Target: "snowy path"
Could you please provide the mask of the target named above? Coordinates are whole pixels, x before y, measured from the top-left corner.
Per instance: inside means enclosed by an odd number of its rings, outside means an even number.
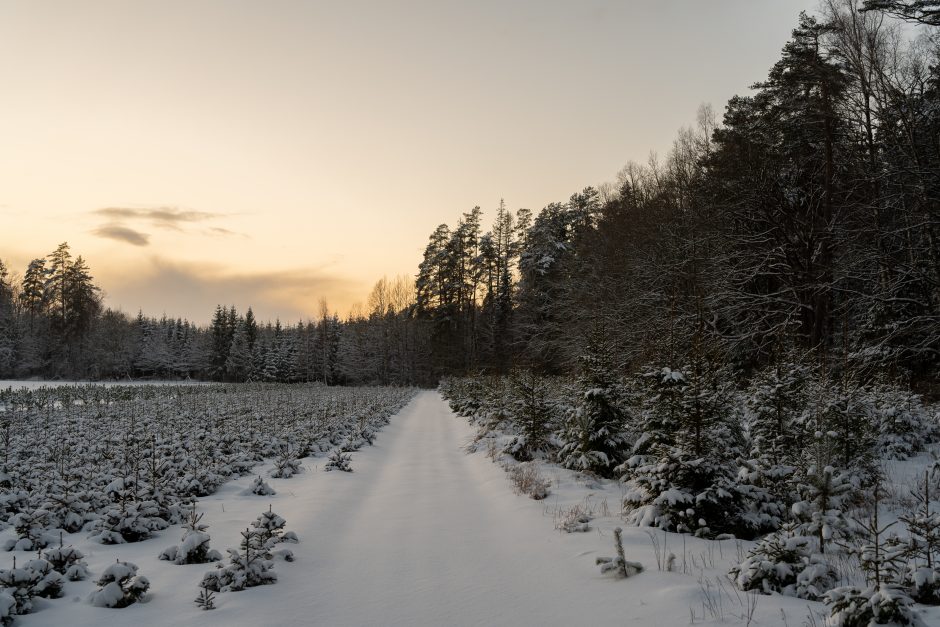
[[[572,590],[572,574],[565,564],[574,557],[559,544],[561,539],[533,502],[512,494],[504,472],[481,455],[469,456],[461,450],[473,434],[466,422],[454,417],[437,393],[424,392],[391,422],[371,449],[359,453],[353,476],[328,477],[349,485],[314,514],[317,543],[312,555],[312,569],[319,575],[284,599],[285,606],[306,608],[302,615],[322,625],[569,625],[594,623],[586,609],[616,603],[624,588],[606,580],[591,582],[594,589],[586,599],[584,589]]]

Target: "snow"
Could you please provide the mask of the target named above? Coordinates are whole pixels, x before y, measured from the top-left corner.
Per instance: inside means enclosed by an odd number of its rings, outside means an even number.
[[[109,547],[90,540],[84,532],[65,536],[86,556],[91,576],[87,581],[67,582],[63,600],[35,599],[36,613],[16,618],[22,627],[122,625],[153,627],[175,624],[199,626],[317,625],[686,625],[694,614],[697,624],[742,624],[749,598],[758,600],[752,625],[803,624],[810,611],[823,612],[823,605],[781,596],[751,596],[734,592],[725,574],[750,543],[706,540],[631,527],[622,530],[625,559],[640,563],[645,570],[626,580],[604,577],[595,558],[614,554],[613,530],[624,523],[619,517],[620,487],[615,481],[586,481],[578,473],[543,463],[541,471],[552,483],[550,498],[539,502],[514,493],[506,473],[483,453],[467,454],[464,449],[476,434],[466,420],[456,417],[436,392],[421,392],[377,436],[374,446],[363,448],[352,456],[353,473],[323,473],[324,458],[305,458],[306,471],[289,479],[268,479],[278,494],[267,497],[242,495],[257,474],[226,483],[214,494],[198,502],[215,548],[236,547],[243,531],[270,505],[301,540],[292,546],[295,560],[291,564],[275,556],[276,584],[215,595],[216,610],[202,612],[194,602],[202,576],[214,568],[211,564],[179,566],[157,559],[161,549],[180,537],[176,526],[154,535],[156,539]],[[87,601],[99,577],[118,560],[135,564],[151,586],[144,600],[125,609],[98,608]],[[590,531],[567,534],[555,528],[575,506],[590,517]],[[721,600],[721,617],[708,611],[709,597]],[[673,552],[675,573],[659,570]],[[17,553],[18,561],[33,558],[36,553]],[[13,553],[4,555],[5,566],[10,567]],[[12,537],[12,530],[5,530],[0,539]]]

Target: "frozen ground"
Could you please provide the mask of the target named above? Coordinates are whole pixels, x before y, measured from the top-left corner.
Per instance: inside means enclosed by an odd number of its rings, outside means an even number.
[[[824,606],[778,596],[749,597],[734,592],[723,576],[742,548],[733,541],[709,542],[659,532],[658,540],[677,556],[677,572],[659,572],[649,536],[642,529],[624,528],[627,558],[643,562],[647,571],[625,581],[601,577],[594,557],[613,554],[612,529],[619,524],[619,488],[615,482],[587,485],[571,472],[553,467],[542,469],[553,482],[552,495],[542,502],[513,494],[505,472],[481,453],[469,455],[462,450],[474,433],[465,420],[456,418],[436,392],[420,393],[379,435],[374,445],[353,454],[353,473],[321,472],[323,458],[307,459],[308,472],[287,480],[266,479],[279,492],[273,497],[241,496],[251,477],[232,482],[200,502],[216,550],[237,545],[238,533],[271,504],[300,537],[295,563],[276,562],[278,584],[217,595],[216,611],[202,612],[192,603],[207,565],[176,566],[156,559],[162,548],[179,542],[180,528],[170,528],[155,539],[135,544],[104,546],[88,541],[84,533],[67,538],[87,554],[93,580],[115,558],[135,562],[152,584],[149,602],[120,610],[94,608],[85,599],[94,588],[92,580],[67,584],[65,599],[37,601],[37,613],[16,618],[20,626],[177,625],[255,626],[260,625],[649,625],[744,624],[754,599],[753,625],[802,625]],[[561,512],[579,504],[595,513],[590,532],[567,534],[553,528]],[[0,533],[0,541],[12,535],[10,530]],[[7,568],[13,554],[4,554]]]

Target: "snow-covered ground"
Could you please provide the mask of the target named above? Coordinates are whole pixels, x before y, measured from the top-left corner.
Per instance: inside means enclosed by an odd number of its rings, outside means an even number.
[[[161,550],[180,541],[181,529],[172,527],[153,539],[134,544],[103,546],[78,533],[66,538],[86,554],[92,577],[84,582],[68,582],[64,599],[36,601],[38,612],[15,619],[23,626],[66,625],[80,627],[108,624],[153,627],[171,624],[227,626],[284,625],[685,625],[689,624],[822,625],[823,605],[786,597],[748,595],[735,591],[726,578],[727,569],[746,547],[732,540],[718,542],[655,532],[662,556],[676,554],[675,573],[658,570],[653,541],[646,530],[624,526],[619,517],[620,488],[616,482],[588,483],[571,471],[545,465],[541,472],[552,481],[551,496],[540,502],[513,493],[505,472],[482,453],[468,454],[463,450],[475,433],[463,418],[456,418],[436,392],[422,392],[378,434],[375,444],[352,454],[354,473],[322,472],[323,458],[307,458],[308,471],[288,480],[266,479],[278,492],[273,496],[242,495],[252,476],[230,482],[199,503],[216,549],[238,546],[239,533],[269,505],[287,520],[286,528],[299,534],[294,563],[276,561],[277,584],[216,595],[216,611],[202,611],[193,603],[200,579],[213,565],[178,566],[156,559]],[[120,610],[93,607],[86,601],[96,576],[117,559],[134,562],[152,583],[148,601]],[[626,558],[644,563],[645,572],[625,580],[602,577],[594,558],[614,554],[612,529],[623,525]],[[575,505],[594,515],[587,533],[563,533],[554,526]],[[0,534],[0,542],[13,535],[9,529]],[[940,625],[940,613],[926,618]],[[35,554],[19,553],[19,561]]]

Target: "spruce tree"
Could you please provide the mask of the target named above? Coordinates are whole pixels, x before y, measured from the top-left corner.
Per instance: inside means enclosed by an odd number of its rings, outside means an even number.
[[[626,415],[621,405],[623,398],[622,385],[618,380],[611,348],[605,343],[601,330],[594,330],[589,338],[585,352],[581,359],[581,373],[578,384],[581,400],[566,419],[564,434],[565,445],[560,453],[563,465],[569,468],[593,472],[602,476],[611,476],[622,460],[625,446]]]
[[[707,537],[728,533],[748,537],[756,533],[744,515],[745,491],[738,483],[734,467],[740,453],[742,437],[735,419],[729,385],[725,382],[726,374],[699,354],[692,361],[692,365],[680,370],[665,368],[648,372],[643,378],[647,387],[641,406],[638,428],[639,436],[634,446],[633,455],[621,466],[627,486],[624,503],[632,522]]]

